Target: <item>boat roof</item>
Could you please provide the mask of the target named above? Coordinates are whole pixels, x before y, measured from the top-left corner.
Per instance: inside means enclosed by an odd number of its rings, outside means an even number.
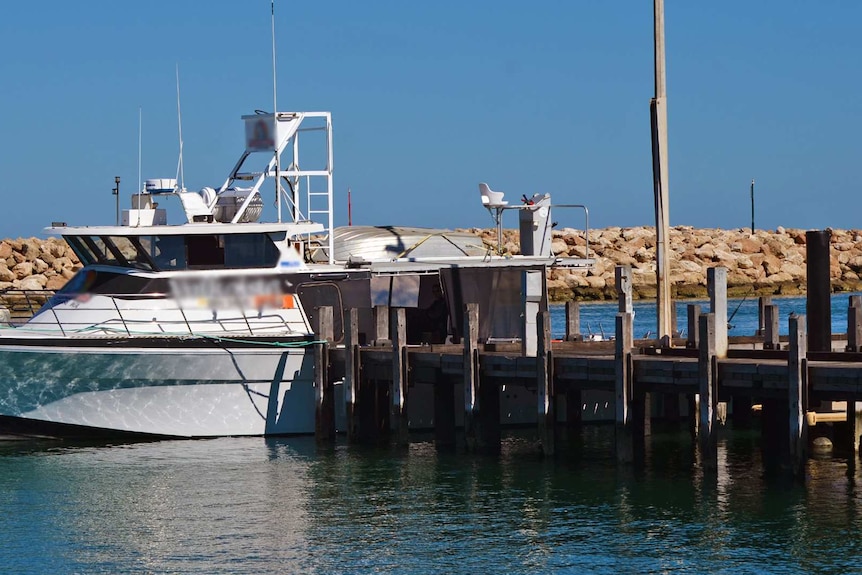
[[[321,224],[309,222],[239,223],[215,223],[189,223],[178,225],[133,226],[61,226],[44,228],[46,233],[67,236],[126,236],[211,235],[274,233],[286,232],[288,236],[323,232],[326,228]]]

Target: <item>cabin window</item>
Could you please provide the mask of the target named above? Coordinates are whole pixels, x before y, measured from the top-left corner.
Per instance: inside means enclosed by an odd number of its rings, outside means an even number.
[[[73,236],[64,236],[64,238],[80,261],[84,265],[91,265],[97,262],[99,260],[89,247],[79,237]]]
[[[284,241],[286,234],[282,232],[269,234],[205,234],[146,236],[66,236],[66,240],[84,265],[100,264],[150,270],[218,269],[233,268],[274,268],[280,259],[280,251],[276,242]]]
[[[267,234],[244,234],[242,235],[230,235],[224,236],[224,265],[228,268],[242,268],[246,267],[263,268],[270,268],[275,266],[279,259],[279,250]]]
[[[191,235],[185,237],[188,266],[191,269],[215,269],[224,267],[225,253],[223,236],[214,235]]]
[[[152,261],[148,254],[146,249],[138,238],[134,236],[127,237],[123,236],[111,236],[103,239],[107,245],[113,245],[117,253],[126,261],[129,266],[141,269],[153,270],[154,266]]]
[[[187,268],[184,237],[180,236],[153,236],[146,238],[141,238],[141,243],[148,251],[155,264],[159,270],[181,270]]]

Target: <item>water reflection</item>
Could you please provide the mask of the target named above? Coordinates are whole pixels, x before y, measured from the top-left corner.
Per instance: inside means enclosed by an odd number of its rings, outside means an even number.
[[[688,432],[660,432],[650,436],[646,468],[641,471],[614,463],[612,426],[591,426],[581,438],[561,439],[557,458],[541,458],[531,432],[508,435],[498,457],[438,453],[431,442],[413,442],[407,450],[339,445],[320,449],[312,439],[228,439],[116,445],[0,444],[0,528],[4,532],[0,570],[9,572],[282,573],[384,572],[388,573],[497,572],[520,573],[555,572],[847,572],[858,570],[852,559],[862,552],[859,468],[836,456],[808,461],[805,484],[782,481],[765,473],[757,433],[737,430],[719,435],[719,474],[704,474]]]

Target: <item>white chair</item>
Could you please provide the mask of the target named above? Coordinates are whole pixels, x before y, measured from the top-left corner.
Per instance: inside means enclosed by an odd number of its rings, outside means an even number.
[[[492,191],[486,183],[479,183],[479,189],[483,205],[490,209],[500,206],[505,206],[509,203],[503,199],[505,193],[499,192]]]
[[[502,213],[508,207],[508,202],[503,200],[504,192],[495,192],[485,183],[479,183],[479,189],[483,205],[487,208],[494,218],[496,226],[498,249],[497,247],[498,254],[502,255],[503,250],[502,241]]]

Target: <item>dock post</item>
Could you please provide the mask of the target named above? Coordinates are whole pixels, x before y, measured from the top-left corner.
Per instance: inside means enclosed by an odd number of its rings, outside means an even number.
[[[568,383],[565,388],[566,408],[566,427],[570,437],[574,437],[582,431],[583,427],[583,402],[581,389],[577,388],[574,383]]]
[[[475,452],[479,450],[482,436],[480,414],[480,371],[478,341],[478,303],[467,303],[465,307],[463,337],[463,363],[465,408],[464,419],[464,428],[466,447],[468,451]]]
[[[538,429],[543,454],[547,456],[554,455],[555,449],[556,411],[554,387],[553,360],[551,344],[550,313],[546,310],[538,313],[537,322],[537,329],[538,345],[536,361],[538,410]]]
[[[727,358],[728,342],[727,287],[727,268],[719,267],[707,269],[707,286],[710,299],[710,311],[715,317],[714,321],[715,325],[715,338],[714,342],[716,358]]]
[[[633,447],[631,401],[633,396],[632,375],[632,358],[633,338],[632,313],[617,313],[616,318],[615,361],[615,441],[617,461],[621,463],[631,463],[634,459]]]
[[[778,306],[773,304],[764,305],[764,334],[763,349],[776,350],[780,349],[779,336],[779,315]]]
[[[758,302],[758,327],[756,336],[761,337],[765,335],[766,322],[765,311],[765,307],[772,304],[772,300],[771,296],[760,296]]]
[[[718,320],[713,312],[701,316],[699,322],[699,338],[700,342],[698,360],[699,384],[699,417],[698,436],[703,468],[712,471],[717,470],[717,427],[718,397],[716,337],[717,330],[716,325]]]
[[[582,337],[580,327],[579,302],[575,301],[568,301],[565,306],[566,326],[566,330],[565,341],[581,341]]]
[[[350,308],[348,312],[349,323],[345,332],[346,339],[345,344],[346,349],[344,391],[346,423],[346,433],[349,442],[357,442],[358,436],[357,399],[359,395],[361,366],[358,323],[358,309]]]
[[[671,300],[670,310],[671,324],[671,334],[670,336],[672,341],[674,337],[679,337],[680,333],[678,327],[678,314],[676,302],[675,300]]]
[[[789,396],[789,429],[790,459],[791,473],[798,477],[804,477],[804,470],[807,454],[807,439],[808,433],[805,415],[807,408],[807,366],[806,317],[791,314],[789,321],[789,345],[788,368]]]
[[[618,296],[618,313],[633,313],[632,284],[632,269],[630,265],[619,265],[615,267],[615,286]]]
[[[699,318],[701,314],[701,306],[697,304],[687,304],[687,340],[686,347],[690,349],[697,349],[699,340]]]
[[[700,344],[699,335],[699,324],[702,311],[700,304],[687,304],[687,327],[688,333],[686,347],[689,349],[698,349]],[[698,427],[699,400],[697,394],[689,394],[687,396],[689,411],[689,430],[693,437],[697,435]]]
[[[318,309],[318,321],[316,337],[322,342],[315,345],[314,373],[316,405],[315,416],[315,436],[319,442],[330,442],[335,440],[334,386],[330,376],[330,360],[329,356],[330,346],[334,338],[333,307],[326,306]]]
[[[444,375],[439,368],[436,373],[434,388],[434,423],[435,445],[438,451],[450,451],[455,449],[456,445],[455,404],[454,382],[452,376]]]
[[[378,346],[387,345],[392,342],[389,338],[390,331],[389,328],[389,314],[390,316],[389,306],[381,305],[377,305],[373,307],[375,331],[374,345]]]
[[[521,282],[523,325],[521,329],[522,347],[522,355],[526,357],[537,357],[538,347],[537,336],[538,328],[535,324],[541,307],[541,303],[545,292],[545,272],[541,270],[524,270],[522,274]]]
[[[806,309],[809,351],[827,352],[831,351],[831,309],[830,252],[831,230],[808,230],[806,234],[806,259],[807,281]]]
[[[849,303],[847,321],[847,346],[846,351],[853,352],[859,352],[862,345],[862,296],[855,295],[849,297]]]
[[[853,456],[847,463],[855,465],[860,455],[860,433],[862,433],[862,412],[858,411],[858,402],[848,400],[846,403],[847,435],[848,445],[852,450]]]
[[[400,308],[391,308],[390,319],[392,346],[392,385],[390,394],[391,400],[391,414],[390,423],[394,432],[394,438],[397,446],[404,447],[409,444],[407,403],[408,385],[408,370],[409,372],[407,349],[406,322],[406,309]]]
[[[708,291],[710,295],[710,310],[715,316],[715,354],[717,359],[723,359],[727,357],[728,347],[728,334],[727,291],[727,268],[718,266],[707,270]],[[727,419],[727,403],[718,401],[717,395],[715,405],[717,420],[723,425]],[[713,377],[717,378],[717,371]]]

